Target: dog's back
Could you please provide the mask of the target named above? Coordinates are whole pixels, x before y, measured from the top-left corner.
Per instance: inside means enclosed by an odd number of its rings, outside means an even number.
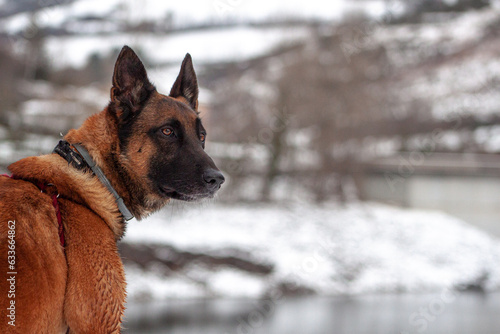
[[[0,290],[6,294],[1,299],[1,316],[8,321],[0,322],[0,333],[66,333],[68,326],[71,333],[119,333],[124,308],[125,286],[123,268],[117,250],[115,234],[103,217],[111,220],[114,212],[104,205],[113,199],[98,180],[90,175],[78,173],[57,154],[26,158],[9,166],[16,179],[0,176],[0,252],[14,257],[0,263],[0,269],[8,275],[9,280],[1,280]],[[61,214],[64,227],[65,245],[61,244],[57,211]],[[57,201],[58,211],[54,205],[54,193]]]
[[[43,193],[33,183],[21,180],[16,180],[0,175],[0,254],[3,259],[0,263],[0,269],[5,279],[0,280],[0,291],[2,291],[0,310],[0,333],[59,333],[64,330],[63,308],[67,271],[66,260],[63,249],[58,242],[58,230],[57,221],[50,197]]]

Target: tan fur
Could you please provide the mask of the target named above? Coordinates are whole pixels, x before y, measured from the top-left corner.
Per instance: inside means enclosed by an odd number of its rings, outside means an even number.
[[[6,298],[2,295],[0,333],[65,333],[68,324],[77,333],[118,333],[125,300],[125,282],[123,270],[115,242],[122,234],[121,220],[114,199],[99,181],[88,174],[79,173],[57,154],[26,158],[8,167],[20,181],[0,176],[0,254],[7,254],[7,221],[16,220],[16,327],[8,326]],[[66,246],[64,251],[59,242],[57,220],[51,197],[40,191],[33,183],[24,180],[34,180],[54,184],[60,194],[59,203],[65,230]],[[8,289],[5,280],[0,280],[0,290],[4,294]],[[3,260],[0,267],[5,274],[8,270]]]
[[[125,300],[125,281],[123,267],[117,251],[116,241],[123,236],[124,226],[114,198],[96,177],[73,168],[63,158],[56,154],[34,157],[28,157],[10,165],[9,169],[18,180],[0,176],[0,254],[7,255],[7,224],[9,220],[16,220],[16,262],[17,268],[16,283],[16,327],[7,325],[7,298],[3,295],[0,299],[0,333],[65,333],[69,326],[71,333],[119,333]],[[108,162],[108,156],[120,154],[120,161],[133,179],[141,180],[148,194],[142,206],[130,206],[137,218],[144,217],[169,201],[154,193],[146,180],[147,162],[155,152],[146,134],[147,127],[173,115],[187,123],[193,123],[197,115],[187,109],[170,110],[163,108],[163,113],[147,112],[162,108],[161,101],[165,96],[155,92],[144,112],[148,116],[137,121],[138,132],[132,135],[126,156],[120,152],[116,124],[106,109],[88,118],[79,129],[70,131],[64,138],[71,143],[82,143],[107,176],[118,193],[129,203],[130,197],[122,181]],[[51,197],[34,186],[38,182],[52,184],[59,194],[59,203],[65,231],[66,245],[64,250],[59,242],[57,220]],[[8,288],[6,280],[0,280],[0,292],[4,295]],[[6,261],[0,261],[0,270],[4,273],[8,272]]]
[[[7,297],[11,286],[5,278],[0,279],[0,334],[9,333],[50,334],[66,332],[96,334],[119,333],[125,304],[126,288],[123,266],[115,243],[123,236],[125,226],[114,197],[98,178],[87,171],[78,170],[56,153],[42,156],[25,158],[9,166],[16,179],[0,176],[0,270],[4,276],[11,271],[6,260],[12,241],[8,238],[10,221],[15,222],[15,298]],[[197,112],[190,108],[198,103],[182,96],[168,97],[151,90],[141,112],[138,105],[134,105],[134,127],[125,138],[119,130],[124,129],[121,117],[127,115],[119,99],[127,100],[128,94],[138,103],[146,88],[152,89],[144,77],[145,69],[131,49],[124,47],[115,66],[110,106],[102,111],[88,118],[80,128],[69,132],[64,139],[71,144],[80,144],[84,146],[137,219],[141,219],[168,203],[170,195],[162,192],[164,185],[149,176],[151,170],[163,176],[163,169],[149,166],[155,157],[169,155],[169,151],[158,151],[159,144],[151,137],[150,131],[173,116],[185,125],[185,135],[196,145],[192,152],[202,156],[208,167],[216,169],[215,164],[201,149],[196,128]],[[59,193],[58,202],[64,227],[65,247],[60,244],[56,212],[51,197],[52,193]],[[180,75],[186,71],[196,85],[190,57],[186,57]],[[9,302],[15,299],[15,326],[9,325]],[[38,183],[50,185],[44,193],[38,187]],[[190,87],[191,97],[197,96],[197,87]],[[181,77],[175,82],[183,87]],[[196,180],[202,180],[201,173]],[[128,88],[127,83],[135,84]]]
[[[2,259],[0,266],[2,277],[0,281],[0,333],[61,333],[65,328],[63,309],[67,272],[66,259],[58,238],[57,221],[50,197],[44,194],[32,183],[0,177],[0,252]],[[8,238],[8,221],[15,221],[15,250],[16,254],[15,265],[16,278],[15,291],[15,327],[8,324],[9,318],[7,309],[11,299],[7,298],[7,293],[10,289],[6,277],[6,273],[11,271],[7,266]]]
[[[36,180],[43,183],[52,183],[58,190],[58,192],[62,198],[69,198],[78,203],[86,206],[99,215],[113,232],[117,240],[123,235],[122,219],[113,196],[102,184],[99,180],[88,173],[84,174],[73,168],[69,167],[67,162],[58,155],[52,154],[38,157],[29,157],[21,160],[9,166],[9,170],[17,177],[27,180]]]
[[[98,179],[89,173],[84,173],[70,166],[63,158],[56,154],[25,158],[8,167],[19,181],[0,176],[0,254],[7,255],[7,224],[9,220],[16,220],[16,327],[10,326],[6,320],[9,299],[4,295],[8,288],[6,280],[0,280],[1,310],[0,333],[65,333],[68,326],[73,333],[119,333],[125,298],[125,280],[122,263],[118,254],[116,242],[124,234],[124,226],[114,198]],[[89,118],[80,129],[71,131],[66,138],[83,143],[95,159],[109,175],[112,182],[117,178],[112,176],[111,168],[103,164],[103,155],[112,146],[113,134],[109,129],[112,125],[106,119],[106,112],[104,111]],[[60,244],[58,234],[58,224],[51,197],[34,186],[36,182],[53,184],[60,196],[58,200],[65,230],[66,246],[64,250]],[[9,272],[5,261],[0,261],[0,268],[3,273]],[[114,182],[118,190],[120,183]]]

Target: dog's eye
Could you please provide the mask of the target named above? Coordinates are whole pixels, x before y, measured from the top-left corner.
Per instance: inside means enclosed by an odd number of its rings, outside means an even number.
[[[174,131],[170,128],[165,128],[161,130],[164,135],[167,136],[173,136],[175,135]]]
[[[205,133],[201,133],[200,136],[200,141],[204,143],[206,139],[206,134]]]

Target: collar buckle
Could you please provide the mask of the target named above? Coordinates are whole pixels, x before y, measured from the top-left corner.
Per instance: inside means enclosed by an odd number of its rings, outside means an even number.
[[[58,154],[76,168],[81,170],[86,169],[91,169],[94,174],[98,177],[101,182],[111,193],[115,199],[119,210],[125,220],[128,221],[135,217],[133,215],[126,206],[123,200],[112,186],[110,182],[104,174],[101,168],[97,165],[88,152],[82,145],[78,144],[71,145],[71,144],[64,140],[60,140],[53,152]]]

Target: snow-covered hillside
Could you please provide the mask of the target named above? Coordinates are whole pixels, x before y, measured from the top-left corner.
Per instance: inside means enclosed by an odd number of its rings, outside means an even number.
[[[169,297],[187,298],[192,297],[223,296],[258,297],[266,295],[275,287],[288,292],[311,292],[328,295],[373,292],[419,292],[447,287],[493,289],[500,288],[500,242],[480,231],[452,217],[436,212],[413,211],[372,204],[353,204],[346,206],[318,206],[300,203],[294,203],[288,206],[230,206],[210,205],[181,210],[174,207],[141,222],[133,221],[129,223],[124,241],[130,248],[144,251],[143,245],[151,245],[148,263],[132,263],[124,254],[128,282],[129,298],[133,300],[142,298],[163,299]]]
[[[145,33],[137,34],[120,34],[105,36],[90,35],[86,36],[51,37],[48,41],[46,47],[49,58],[55,60],[53,65],[57,67],[63,67],[67,66],[80,67],[84,65],[90,55],[95,54],[106,56],[116,49],[120,49],[123,45],[127,44],[141,51],[155,64],[180,63],[187,52],[191,54],[198,64],[248,60],[265,54],[280,45],[303,40],[309,35],[307,29],[302,27],[294,28],[282,28],[234,27],[230,28],[180,33],[174,35]]]
[[[75,1],[60,1],[58,6],[43,8],[42,13],[38,19],[38,24],[43,27],[55,27],[66,26],[71,28],[73,22],[85,19],[105,18],[108,22],[104,24],[95,24],[87,25],[87,32],[108,31],[119,31],[123,22],[138,23],[150,21],[164,22],[179,27],[192,25],[230,21],[239,21],[260,20],[272,18],[304,18],[329,20],[341,18],[347,11],[362,10],[373,15],[381,15],[386,5],[383,0],[366,3],[358,3],[346,0],[336,0],[328,2],[317,0],[309,0],[306,7],[303,2],[281,0],[277,1],[255,0],[251,1],[235,0],[216,0],[212,1],[196,0],[186,0],[178,2],[155,0],[79,0]],[[10,17],[4,29],[10,32],[19,32],[30,19],[30,14],[22,13]],[[53,3],[40,3],[40,5],[50,5]]]
[[[500,105],[494,84],[500,75],[500,64],[498,60],[499,41],[496,35],[500,20],[500,8],[496,5],[491,8],[465,13],[452,17],[422,24],[405,24],[397,26],[379,26],[367,40],[366,47],[384,46],[393,65],[401,69],[403,81],[399,93],[408,105],[413,101],[420,100],[429,102],[431,116],[441,119],[471,115],[480,117],[497,113]]]

